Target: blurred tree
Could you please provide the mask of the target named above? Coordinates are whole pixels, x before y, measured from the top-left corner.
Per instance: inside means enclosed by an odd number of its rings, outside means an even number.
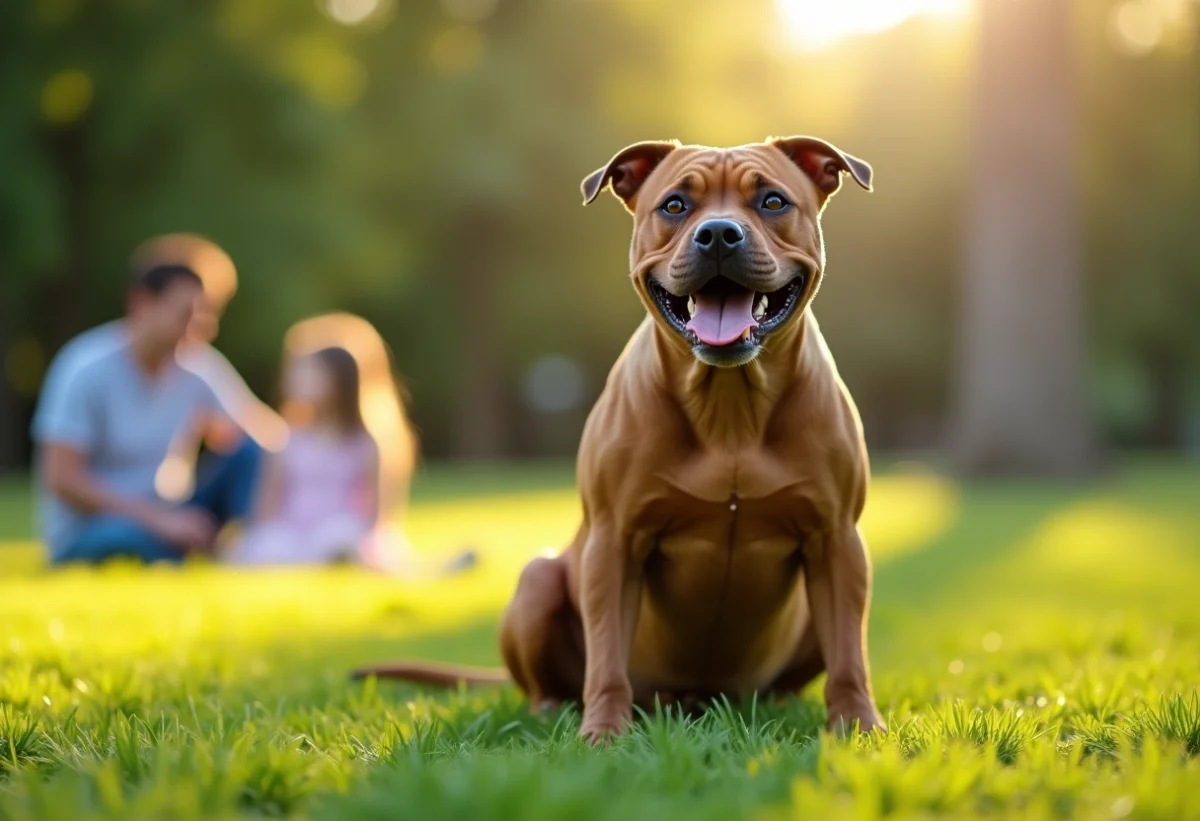
[[[20,439],[16,432],[21,424],[18,400],[7,372],[10,368],[8,362],[11,355],[13,334],[10,329],[11,323],[7,316],[8,311],[3,301],[0,301],[0,469],[14,468],[19,465],[21,456],[19,447]]]
[[[287,289],[259,275],[243,277],[254,302],[298,309],[313,305],[312,287],[323,273],[349,257],[359,235],[351,207],[329,220],[344,192],[343,179],[329,173],[335,143],[347,144],[344,110],[357,93],[354,72],[346,73],[337,29],[310,5],[285,2],[229,2],[197,5],[151,4],[129,0],[107,4],[46,0],[9,7],[0,31],[0,103],[5,111],[0,133],[0,271],[4,272],[5,321],[0,326],[0,362],[10,362],[15,339],[49,352],[84,327],[120,312],[129,252],[141,240],[160,231],[187,230],[208,234],[228,248],[246,273],[259,267],[290,272]],[[286,316],[281,310],[273,322],[240,324],[226,338],[238,347],[277,341]],[[11,384],[29,382],[9,375],[0,397],[0,411],[13,418]],[[21,440],[15,419],[3,425],[6,444]],[[328,203],[324,210],[305,205],[314,198]]]
[[[1083,167],[1087,182],[1088,267],[1092,275],[1092,349],[1095,353],[1099,405],[1122,444],[1177,449],[1184,445],[1197,403],[1196,378],[1200,365],[1200,325],[1194,321],[1194,306],[1200,302],[1200,238],[1195,229],[1200,197],[1200,4],[1186,2],[1085,4],[1079,24],[1090,47],[1084,54],[1082,77],[1084,126]],[[1148,32],[1125,31],[1120,24],[1129,12],[1150,15]],[[1155,13],[1163,15],[1157,37],[1131,43],[1128,36],[1154,34]]]
[[[572,436],[642,311],[627,279],[628,216],[611,200],[581,209],[577,182],[627,142],[656,137],[725,145],[785,133],[815,133],[871,160],[879,171],[876,194],[840,194],[823,220],[831,259],[815,309],[861,411],[872,447],[929,447],[942,429],[957,351],[961,373],[991,384],[987,371],[966,368],[967,354],[1010,367],[1018,358],[1035,360],[1017,412],[1008,393],[973,405],[985,421],[1022,435],[1060,416],[1029,410],[1036,399],[1058,406],[1040,381],[1061,365],[1041,352],[1077,336],[1080,315],[1040,337],[1054,300],[1079,304],[1056,288],[1084,269],[1098,413],[1124,443],[1177,442],[1196,403],[1200,334],[1189,310],[1199,297],[1200,95],[1194,33],[1168,20],[1160,46],[1134,53],[1114,47],[1112,21],[1116,8],[1198,10],[1190,0],[1074,0],[1073,55],[1043,38],[1066,35],[1039,25],[1059,11],[1017,3],[1009,14],[988,6],[984,83],[972,158],[967,157],[975,43],[955,24],[917,18],[889,32],[810,52],[797,48],[797,32],[782,24],[777,0],[746,0],[732,16],[719,0],[695,0],[687,9],[639,0],[446,0],[413,4],[390,0],[217,0],[201,4],[35,0],[6,7],[0,38],[0,364],[0,451],[23,451],[25,421],[42,363],[67,336],[119,312],[128,251],[149,234],[173,229],[204,232],[229,248],[243,281],[217,341],[257,388],[273,396],[281,334],[297,318],[330,310],[356,311],[380,328],[409,384],[426,454],[569,453]],[[974,312],[955,328],[968,180],[979,199],[968,256],[982,257],[986,213],[1025,213],[1024,231],[1057,220],[1083,247],[1051,237],[1036,266],[1015,265],[1013,246],[969,280],[999,287],[998,296],[962,295]],[[582,366],[585,397],[553,417],[524,404],[518,389],[527,366],[547,356],[563,356]],[[1039,153],[1046,140],[1072,141],[1083,213],[1056,207],[1069,166]],[[1074,97],[1068,63],[1078,69],[1079,121],[1050,97]],[[1012,359],[990,341],[1002,315],[1015,325],[1001,337]],[[1014,34],[1022,16],[1035,35]]]
[[[597,345],[597,337],[626,336],[636,321],[636,311],[625,311],[629,325],[611,334],[613,311],[581,297],[601,275],[620,285],[623,267],[610,268],[579,249],[591,246],[578,196],[578,180],[615,150],[616,142],[594,105],[595,87],[620,20],[596,4],[566,5],[548,0],[507,0],[501,3],[412,4],[397,9],[394,26],[365,42],[364,57],[376,78],[404,77],[404,83],[379,82],[370,89],[361,111],[369,133],[390,144],[377,146],[390,160],[376,168],[375,200],[422,238],[409,263],[417,274],[413,292],[390,308],[363,306],[390,335],[403,370],[411,378],[418,408],[441,408],[423,414],[423,430],[453,454],[471,459],[513,455],[517,427],[514,384],[520,379],[517,364],[550,350]]]
[[[1077,151],[1074,30],[1069,0],[983,0],[971,184],[955,426],[954,454],[958,469],[970,473],[1080,474],[1096,466],[1096,443],[1087,401],[1078,180],[1075,159]]]

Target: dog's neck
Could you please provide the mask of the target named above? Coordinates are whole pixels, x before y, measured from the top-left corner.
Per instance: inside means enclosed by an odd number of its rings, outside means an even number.
[[[657,322],[654,327],[661,382],[681,408],[700,444],[723,449],[734,449],[761,444],[777,408],[785,397],[805,388],[815,370],[821,339],[810,314],[806,309],[793,325],[770,339],[764,351],[752,363],[736,368],[718,368],[699,362],[681,342]]]

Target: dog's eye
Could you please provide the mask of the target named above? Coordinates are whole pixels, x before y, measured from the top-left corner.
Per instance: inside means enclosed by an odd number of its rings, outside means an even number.
[[[663,203],[661,209],[664,213],[674,216],[682,214],[687,210],[684,201],[679,196],[673,196]]]
[[[766,196],[763,201],[761,206],[764,210],[777,212],[782,210],[787,207],[788,203],[782,196],[776,193],[771,193]]]

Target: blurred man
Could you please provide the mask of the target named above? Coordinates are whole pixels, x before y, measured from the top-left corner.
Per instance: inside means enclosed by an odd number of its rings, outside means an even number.
[[[279,450],[286,439],[286,426],[277,414],[254,395],[228,360],[211,345],[219,330],[220,315],[237,290],[237,275],[232,260],[218,245],[198,235],[178,233],[156,237],[142,244],[133,254],[133,269],[135,277],[157,265],[181,265],[194,271],[204,284],[188,333],[178,352],[179,364],[199,376],[213,389],[223,410],[226,424],[206,431],[211,443],[230,451],[243,431],[265,450]],[[67,385],[76,371],[84,364],[119,347],[125,340],[125,321],[115,320],[89,330],[70,340],[54,357],[45,376],[33,422],[33,439],[37,440],[47,418],[57,412]],[[173,444],[177,464],[190,465],[196,442],[180,441]]]
[[[140,271],[129,291],[126,316],[109,349],[78,356],[51,403],[42,407],[33,432],[39,449],[39,490],[42,495],[42,534],[54,562],[96,562],[116,556],[129,556],[149,562],[179,560],[189,552],[210,549],[221,524],[246,514],[252,499],[259,449],[249,440],[222,459],[186,505],[165,502],[157,487],[160,470],[174,443],[221,417],[221,406],[213,389],[203,378],[178,364],[177,352],[189,333],[204,292],[202,280],[191,268],[176,264],[155,264]]]

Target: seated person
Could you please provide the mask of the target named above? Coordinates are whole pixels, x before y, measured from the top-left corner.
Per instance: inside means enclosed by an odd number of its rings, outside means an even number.
[[[378,447],[364,425],[360,403],[359,372],[355,358],[343,348],[331,347],[293,358],[285,368],[284,397],[291,426],[286,448],[266,460],[253,517],[242,539],[226,558],[233,563],[262,565],[323,564],[338,562],[368,563],[367,546],[379,520],[380,457]]]
[[[180,560],[190,552],[211,550],[220,526],[245,515],[251,503],[260,451],[248,438],[217,462],[189,500],[182,504],[165,502],[155,483],[175,441],[190,439],[218,419],[228,426],[214,391],[202,378],[178,364],[175,354],[187,335],[204,292],[201,279],[191,268],[178,264],[158,264],[141,270],[129,291],[126,317],[112,347],[78,359],[61,380],[59,400],[44,406],[35,422],[33,435],[39,451],[40,530],[54,563],[97,562],[122,555],[148,562]]]
[[[389,368],[383,342],[365,320],[347,315],[326,315],[301,322],[288,333],[283,380],[283,413],[291,429],[283,452],[266,457],[253,517],[243,536],[223,558],[234,564],[257,566],[312,565],[347,562],[410,578],[435,577],[466,570],[477,560],[474,551],[464,551],[446,561],[423,562],[410,548],[401,525],[416,445]]]
[[[281,448],[286,440],[286,426],[277,414],[255,396],[228,360],[211,345],[216,336],[222,311],[237,291],[237,273],[232,261],[221,248],[209,240],[193,234],[177,233],[151,238],[134,251],[132,263],[135,276],[157,265],[181,265],[194,271],[203,281],[204,295],[198,302],[184,343],[177,353],[179,364],[205,381],[212,388],[232,426],[206,431],[217,436],[211,444],[224,443],[226,451],[245,432],[263,448],[274,451]],[[87,330],[67,342],[55,355],[44,378],[33,423],[35,441],[46,418],[56,412],[66,386],[81,365],[122,345],[125,340],[125,319],[118,319]],[[182,452],[198,444],[181,440],[172,447],[179,457],[189,463],[194,453]]]

